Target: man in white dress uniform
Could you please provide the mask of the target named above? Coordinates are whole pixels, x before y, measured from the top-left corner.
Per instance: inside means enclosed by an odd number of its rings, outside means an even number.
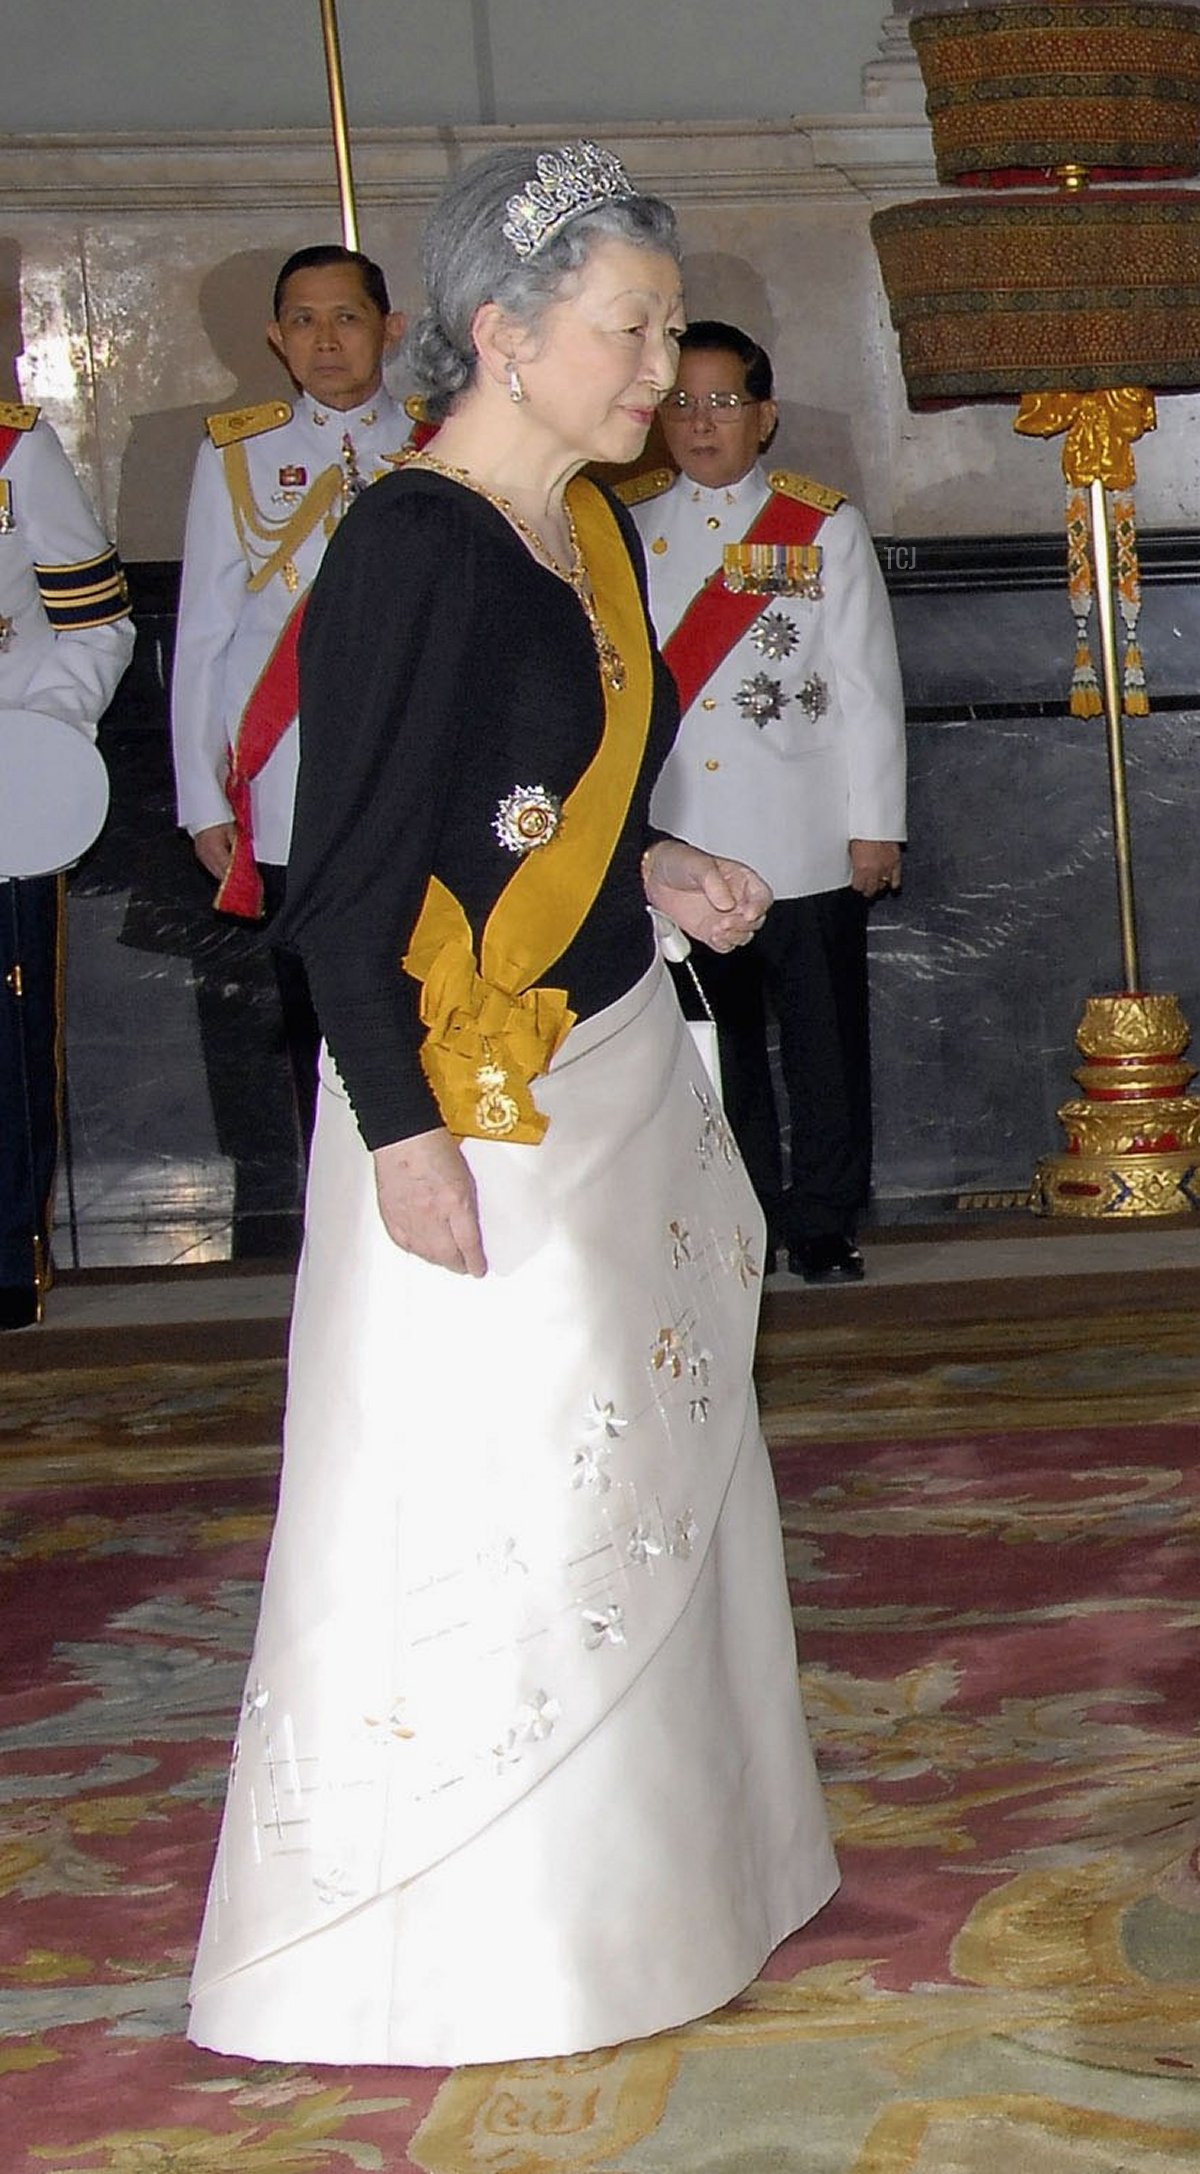
[[[47,759],[44,791],[56,793],[52,738],[56,720],[92,740],[129,662],[135,641],[123,571],[55,434],[33,405],[0,402],[0,712],[23,712],[46,721]],[[62,1046],[62,973],[66,883],[60,874],[36,874],[0,881],[0,1329],[22,1328],[39,1319],[49,1272],[51,1200],[58,1141]],[[31,789],[42,790],[39,755]],[[0,759],[0,795],[5,791],[4,763]]]
[[[196,464],[188,511],[172,690],[172,721],[179,821],[192,834],[198,860],[217,882],[217,909],[253,918],[276,913],[282,902],[298,758],[296,644],[307,595],[336,523],[353,497],[392,468],[409,435],[409,417],[382,383],[383,358],[405,328],[402,314],[392,311],[383,272],[363,254],[331,244],[300,250],[286,261],[276,283],[269,339],[293,378],[299,397],[212,416]],[[319,1034],[303,969],[293,954],[276,948],[273,955],[303,1139],[311,1133]]]
[[[838,491],[760,463],[777,423],[770,358],[737,327],[705,320],[684,333],[677,386],[661,409],[665,441],[681,473],[662,470],[621,487],[645,544],[655,627],[681,691],[682,729],[657,786],[651,814],[664,831],[752,864],[773,887],[776,903],[753,943],[728,958],[697,950],[692,961],[718,1023],[726,1107],[774,1240],[787,1246],[790,1269],[812,1283],[858,1280],[864,1272],[855,1232],[870,1188],[871,1112],[866,930],[868,902],[899,885],[906,815],[903,699],[890,610],[866,523]],[[779,1023],[781,1066],[789,1104],[790,1182],[784,1187],[780,1130],[768,1057],[768,1005]]]

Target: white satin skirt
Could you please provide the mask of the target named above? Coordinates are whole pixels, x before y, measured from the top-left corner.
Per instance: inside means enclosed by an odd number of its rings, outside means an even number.
[[[280,1501],[193,1986],[190,2036],[213,2050],[290,2062],[443,2065],[566,2054],[656,2032],[713,2010],[746,1986],[772,1949],[825,1903],[838,1881],[799,1697],[777,1509],[750,1378],[763,1260],[761,1215],[666,976],[657,965],[623,1000],[574,1029],[536,1094],[551,1123],[539,1147],[468,1141],[490,1271],[480,1282],[451,1276],[395,1249],[378,1219],[371,1163],[334,1070],[325,1059],[292,1334]]]

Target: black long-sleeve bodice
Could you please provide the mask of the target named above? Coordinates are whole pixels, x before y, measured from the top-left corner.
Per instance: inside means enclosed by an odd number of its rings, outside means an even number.
[[[419,1062],[419,986],[401,967],[432,873],[461,901],[476,940],[518,862],[493,827],[500,805],[516,788],[537,786],[565,800],[596,752],[604,724],[604,698],[592,636],[578,598],[561,579],[537,562],[501,512],[469,488],[427,470],[408,469],[375,485],[353,505],[332,540],[311,595],[301,638],[300,764],[285,913],[278,933],[304,956],[320,1021],[369,1147],[431,1129],[441,1120]],[[653,708],[641,770],[607,875],[581,930],[544,979],[566,989],[571,1008],[581,1019],[612,1003],[647,969],[653,941],[640,874],[650,792],[678,725],[675,686],[655,651]],[[616,513],[641,582],[640,546],[626,514]]]

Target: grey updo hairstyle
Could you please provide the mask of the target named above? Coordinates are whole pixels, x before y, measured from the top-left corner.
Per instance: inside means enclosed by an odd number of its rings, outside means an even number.
[[[680,250],[674,213],[665,201],[643,193],[610,200],[571,219],[534,257],[520,258],[502,232],[509,199],[528,186],[536,171],[539,148],[521,144],[485,154],[448,185],[430,217],[421,248],[428,307],[412,326],[405,342],[406,360],[430,421],[443,421],[458,395],[475,380],[477,361],[470,328],[481,305],[492,300],[516,321],[533,331],[569,275],[584,266],[596,242],[606,237],[665,252],[679,262]]]

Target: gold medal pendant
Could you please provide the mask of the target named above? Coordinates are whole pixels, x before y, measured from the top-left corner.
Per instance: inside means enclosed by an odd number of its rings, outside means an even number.
[[[474,1109],[481,1136],[503,1138],[512,1133],[519,1119],[519,1107],[513,1097],[505,1092],[508,1076],[503,1067],[491,1061],[489,1052],[489,1060],[479,1067],[475,1078],[481,1090]]]

